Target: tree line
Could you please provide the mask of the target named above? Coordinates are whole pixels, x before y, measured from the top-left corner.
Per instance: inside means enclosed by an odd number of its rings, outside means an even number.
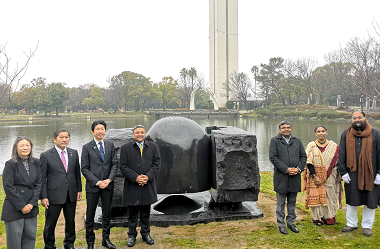
[[[0,90],[3,90],[5,96],[1,100],[0,107],[3,112],[8,112],[11,110],[24,111],[28,113],[39,111],[46,114],[51,113],[58,115],[59,112],[76,112],[99,111],[114,112],[132,110],[136,111],[152,109],[165,109],[188,108],[190,103],[190,95],[193,90],[204,85],[204,79],[202,75],[198,73],[194,67],[189,69],[183,68],[179,72],[180,78],[176,80],[171,77],[164,77],[159,83],[153,83],[150,78],[143,75],[129,71],[124,71],[117,75],[110,77],[107,81],[108,87],[101,87],[94,84],[83,84],[76,87],[67,87],[65,83],[59,82],[54,82],[48,83],[47,78],[39,77],[34,79],[28,84],[23,85],[18,91],[13,92],[9,90],[7,84],[0,84]],[[197,97],[196,108],[212,108],[209,100],[209,96],[202,91]]]
[[[269,62],[252,66],[251,70],[253,82],[245,72],[232,72],[226,82],[220,82],[231,97],[245,104],[239,107],[249,108],[252,101],[265,107],[275,103],[280,103],[285,106],[301,104],[336,105],[338,94],[347,105],[361,105],[365,99],[375,100],[380,93],[380,60],[379,25],[374,23],[376,37],[370,35],[366,38],[352,38],[342,47],[335,51],[331,51],[324,56],[325,65],[319,67],[316,59],[309,57],[294,59],[285,59],[281,57],[270,57]],[[36,50],[25,53],[27,58],[25,65],[12,71],[9,66],[10,60],[5,51],[5,46],[0,46],[0,59],[6,58],[0,61],[0,107],[2,111],[17,110],[23,109],[27,112],[39,110],[48,113],[63,111],[84,112],[90,110],[100,110],[112,112],[123,110],[136,110],[189,108],[191,92],[195,89],[208,86],[203,77],[194,67],[188,69],[182,68],[179,73],[179,78],[165,77],[158,83],[152,82],[149,77],[130,71],[124,71],[107,79],[107,87],[101,87],[94,84],[85,84],[70,88],[66,87],[65,83],[57,82],[48,83],[46,78],[39,77],[24,85],[17,91],[11,91],[16,89],[27,68],[29,61],[33,56]],[[203,91],[199,91],[195,102],[196,108],[212,109],[213,105],[207,93]],[[218,103],[231,108],[234,104],[228,103]]]
[[[380,44],[378,40],[370,36],[364,39],[353,38],[346,43],[346,45],[338,50],[327,53],[324,57],[326,64],[323,66],[317,66],[317,60],[309,57],[294,59],[285,59],[281,57],[276,57],[270,58],[268,63],[263,63],[252,66],[251,71],[254,81],[250,80],[247,74],[243,73],[231,73],[228,85],[232,95],[239,98],[247,105],[249,100],[256,100],[262,102],[264,107],[276,103],[280,103],[285,106],[299,104],[337,105],[337,96],[340,95],[342,100],[348,105],[361,105],[367,97],[372,101],[379,96],[380,90]],[[227,90],[227,85],[225,82],[225,87]]]

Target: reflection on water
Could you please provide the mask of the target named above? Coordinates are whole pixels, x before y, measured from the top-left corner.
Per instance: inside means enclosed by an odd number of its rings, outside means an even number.
[[[54,145],[52,137],[55,130],[62,128],[66,128],[71,134],[69,147],[76,149],[81,152],[82,145],[93,139],[90,126],[95,119],[90,120],[84,119],[56,119],[51,120],[37,121],[0,122],[0,173],[2,172],[5,162],[10,159],[11,155],[12,146],[17,136],[27,136],[31,138],[34,144],[34,156],[39,157],[40,154]],[[257,136],[258,162],[261,171],[272,171],[273,167],[268,158],[268,151],[270,139],[278,134],[278,125],[282,120],[268,119],[242,118],[213,118],[209,119],[201,118],[192,119],[199,124],[203,129],[208,126],[235,126],[252,133]],[[316,125],[321,124],[325,125],[328,130],[328,138],[339,143],[341,133],[351,124],[348,122],[326,122],[289,120],[292,124],[292,133],[300,138],[305,146],[310,141],[315,140],[314,129]],[[137,124],[143,124],[147,131],[157,119],[140,117],[141,118],[111,118],[105,119],[108,125],[107,129],[120,128],[130,128]],[[380,124],[372,124],[374,128],[379,129]]]

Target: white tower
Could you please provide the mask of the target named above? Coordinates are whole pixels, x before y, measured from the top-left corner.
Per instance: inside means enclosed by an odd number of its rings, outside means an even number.
[[[209,0],[209,39],[210,61],[210,88],[215,94],[220,107],[225,107],[226,103],[231,97],[228,92],[228,87],[229,75],[234,71],[238,72],[238,0]],[[224,83],[227,83],[227,89],[223,89]]]

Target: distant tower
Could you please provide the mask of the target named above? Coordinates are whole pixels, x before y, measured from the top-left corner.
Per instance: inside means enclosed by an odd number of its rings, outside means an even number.
[[[209,39],[210,61],[210,88],[215,94],[220,107],[225,107],[226,103],[233,96],[229,96],[228,90],[223,89],[223,83],[227,82],[227,86],[228,88],[229,75],[234,71],[238,72],[238,0],[209,0]]]

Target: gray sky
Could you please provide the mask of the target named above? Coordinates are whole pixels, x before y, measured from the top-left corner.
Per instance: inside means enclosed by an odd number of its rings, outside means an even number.
[[[12,59],[13,65],[24,62],[23,52],[35,47],[39,40],[39,47],[22,82],[29,83],[33,78],[44,77],[49,82],[63,82],[71,87],[87,83],[94,83],[103,87],[107,86],[107,79],[124,71],[132,71],[151,78],[152,82],[159,82],[163,77],[170,76],[177,79],[181,68],[195,67],[199,73],[204,75],[205,81],[209,82],[209,69],[208,16],[209,0],[112,0],[106,1],[90,0],[67,0],[63,1],[39,0],[1,0],[0,21],[0,44],[7,44],[7,53]],[[305,57],[312,57],[318,59],[320,65],[324,64],[323,57],[327,52],[338,49],[353,37],[367,37],[368,32],[374,36],[373,19],[380,24],[380,1],[376,0],[361,1],[345,0],[296,1],[272,0],[238,0],[239,11],[238,29],[239,37],[239,72],[247,73],[252,79],[250,71],[252,66],[267,63],[271,57],[279,57],[295,59]]]

